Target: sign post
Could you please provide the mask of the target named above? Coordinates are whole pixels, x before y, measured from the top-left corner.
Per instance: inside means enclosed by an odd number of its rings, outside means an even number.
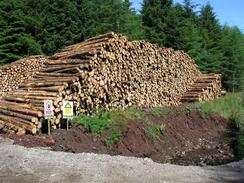
[[[67,119],[67,131],[69,127],[69,123],[68,120],[72,118],[73,118],[74,113],[73,110],[74,107],[73,102],[69,101],[63,101],[62,111],[63,113],[63,119]]]
[[[44,100],[44,116],[46,120],[47,118],[48,122],[48,134],[49,136],[51,132],[50,127],[51,129],[50,118],[51,120],[54,116],[53,111],[53,101],[51,100]]]

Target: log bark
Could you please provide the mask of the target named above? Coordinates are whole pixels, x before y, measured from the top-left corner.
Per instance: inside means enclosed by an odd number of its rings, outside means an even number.
[[[21,120],[18,118],[13,117],[9,117],[5,115],[0,115],[0,120],[7,122],[11,124],[20,128],[24,128],[25,129],[29,132],[33,134],[36,134],[37,132],[37,130],[35,126],[31,124],[27,124],[30,122],[22,120]]]

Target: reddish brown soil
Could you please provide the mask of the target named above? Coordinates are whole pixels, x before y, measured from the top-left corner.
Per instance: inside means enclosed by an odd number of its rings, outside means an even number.
[[[232,144],[231,130],[229,127],[227,120],[215,114],[204,115],[204,116],[197,112],[192,112],[189,114],[183,113],[167,115],[159,117],[147,113],[146,118],[157,124],[166,124],[166,129],[164,133],[160,135],[158,139],[153,142],[148,141],[145,136],[145,133],[147,129],[146,123],[142,120],[138,121],[130,121],[128,128],[120,140],[112,149],[105,146],[101,143],[101,139],[85,132],[82,126],[76,124],[72,124],[71,129],[67,131],[64,129],[59,129],[52,133],[50,137],[46,135],[35,136],[27,135],[19,137],[14,135],[4,135],[14,139],[15,143],[28,147],[51,147],[52,150],[57,151],[63,151],[75,153],[85,152],[104,153],[114,155],[118,155],[142,157],[148,157],[158,162],[167,163],[165,162],[186,165],[203,165],[208,164],[213,165],[225,163],[235,160]]]

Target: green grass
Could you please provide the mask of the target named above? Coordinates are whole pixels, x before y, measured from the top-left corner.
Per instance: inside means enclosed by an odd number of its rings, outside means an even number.
[[[164,134],[166,127],[166,125],[162,123],[161,125],[158,125],[154,123],[149,122],[147,125],[147,129],[145,133],[145,135],[148,141],[149,140],[152,144],[157,138],[158,140],[159,136]]]
[[[199,103],[198,106],[199,109],[203,112],[207,113],[211,112],[215,112],[226,118],[230,118],[233,114],[234,113],[244,113],[244,98],[243,93],[227,93],[227,95],[223,97],[221,97],[213,101]]]
[[[230,120],[230,122],[234,123],[241,131],[244,131],[244,93],[242,92],[239,93],[227,93],[227,95],[223,97],[221,97],[213,101],[199,103],[197,106],[200,111],[206,113],[213,112],[217,113],[223,117]]]
[[[117,126],[115,127],[122,131],[126,128],[128,121],[135,119],[139,119],[141,116],[141,114],[140,110],[134,109],[130,109],[126,110],[119,110],[104,112],[106,111],[101,110],[97,113],[92,116],[88,116],[84,114],[82,114],[76,117],[71,121],[79,123],[84,126],[84,127],[87,131],[88,132],[98,136],[100,136],[104,130],[111,128],[113,126]]]
[[[237,154],[238,152],[238,157],[243,158],[244,158],[244,135],[243,134],[239,136],[238,143],[238,145],[237,152],[238,150]]]
[[[150,108],[145,110],[148,114],[155,115],[153,116],[159,117],[170,114],[171,115],[175,116],[177,115],[179,111],[177,107],[158,107],[156,108]]]
[[[170,115],[175,116],[181,112],[185,113],[186,115],[190,115],[191,111],[198,110],[203,118],[207,116],[209,112],[213,112],[217,113],[227,119],[239,129],[241,133],[239,134],[243,134],[244,130],[244,94],[238,93],[229,93],[225,96],[212,101],[199,103],[195,105],[184,106],[183,108],[171,107],[166,107],[146,109],[142,110],[138,109],[116,110],[107,112],[102,110],[92,116],[89,116],[82,114],[72,120],[72,122],[77,122],[81,124],[87,132],[91,133],[99,137],[102,136],[101,140],[103,144],[110,148],[119,141],[123,134],[128,128],[128,123],[132,120],[136,120],[141,122],[146,125],[145,136],[149,142],[153,142],[157,139],[164,134],[166,126],[163,124],[160,125],[156,124],[150,116],[152,115],[158,117],[166,115]],[[243,135],[238,138],[239,144],[239,151],[244,155],[244,139]],[[105,136],[104,136],[103,132],[106,131]]]
[[[135,120],[140,121],[146,124],[146,128],[145,135],[150,142],[154,142],[159,136],[159,135],[164,133],[166,126],[163,124],[157,125],[147,117],[147,114],[152,114],[158,116],[162,116],[170,113],[174,113],[173,110],[164,107],[164,108],[147,109],[145,114],[145,110],[135,109],[107,111],[100,110],[100,111],[92,116],[88,116],[84,114],[82,114],[71,120],[74,122],[81,124],[88,133],[91,133],[96,136],[101,138],[102,143],[109,148],[111,148],[118,142],[122,135],[128,128],[128,124],[131,120]],[[107,133],[102,133],[105,132]]]
[[[120,131],[117,129],[111,129],[107,137],[106,138],[101,140],[102,143],[107,147],[111,149],[120,139],[122,135]]]
[[[132,120],[137,120],[141,118],[142,114],[140,110],[136,109],[126,109],[128,110],[123,110],[105,111],[101,110],[97,113],[92,116],[88,116],[84,114],[81,114],[73,119],[72,122],[76,122],[82,125],[87,132],[92,134],[98,137],[101,137],[101,142],[106,146],[111,149],[120,139],[124,131],[125,132],[126,131],[128,127],[128,123]],[[105,130],[109,131],[104,135],[102,135]]]
[[[221,97],[213,101],[199,103],[197,107],[201,112],[206,113],[213,112],[217,113],[223,117],[230,120],[231,123],[235,126],[241,130],[244,130],[244,94],[242,93],[227,93],[227,95],[223,97]]]
[[[207,102],[202,103],[198,104],[198,109],[205,115],[210,112],[215,112],[219,114],[225,118],[228,119],[231,125],[238,129],[239,133],[237,136],[237,143],[238,141],[237,150],[237,156],[240,158],[244,158],[244,94],[243,92],[241,93],[229,93],[225,96],[217,99],[213,101]]]

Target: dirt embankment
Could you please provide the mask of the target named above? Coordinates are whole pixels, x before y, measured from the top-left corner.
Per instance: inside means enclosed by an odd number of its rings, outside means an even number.
[[[233,140],[231,136],[231,131],[227,120],[215,114],[204,115],[198,112],[191,112],[189,113],[171,114],[160,117],[152,114],[147,114],[145,119],[152,121],[156,125],[165,124],[166,126],[165,131],[161,134],[153,141],[146,139],[147,127],[144,122],[145,118],[137,121],[132,121],[128,122],[127,130],[122,135],[119,141],[111,148],[107,147],[102,142],[101,137],[97,137],[85,131],[83,127],[78,124],[72,124],[70,130],[58,129],[50,136],[43,135],[37,136],[27,135],[19,137],[15,135],[4,135],[14,139],[14,143],[28,147],[49,147],[55,151],[62,151],[76,153],[87,152],[100,153],[114,155],[132,156],[139,157],[148,157],[157,162],[166,163],[172,163],[184,165],[214,165],[226,163],[235,160],[234,152],[232,144]]]

